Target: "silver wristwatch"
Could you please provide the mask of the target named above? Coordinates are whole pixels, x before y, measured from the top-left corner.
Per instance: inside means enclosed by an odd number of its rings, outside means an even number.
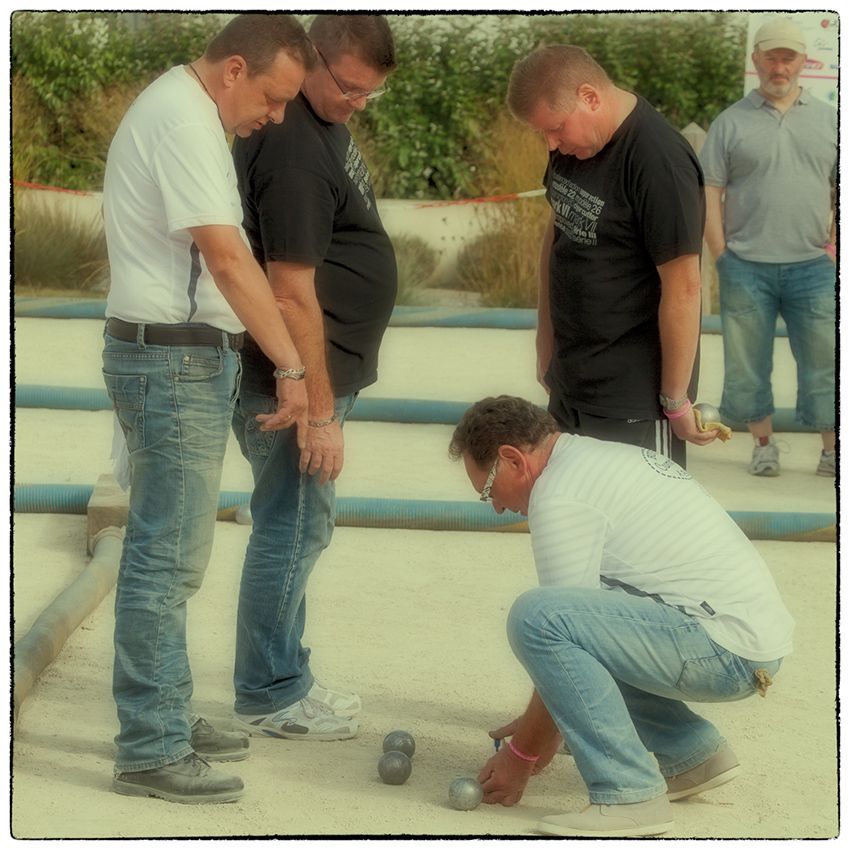
[[[679,399],[673,399],[662,394],[659,395],[659,400],[663,409],[670,411],[675,411],[683,407],[689,400],[687,395]]]

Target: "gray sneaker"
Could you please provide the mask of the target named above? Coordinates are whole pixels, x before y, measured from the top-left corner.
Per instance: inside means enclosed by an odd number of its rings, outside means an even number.
[[[226,732],[217,729],[203,718],[195,715],[192,720],[190,744],[195,752],[208,761],[223,762],[244,760],[249,754],[249,737],[242,732]]]
[[[232,802],[240,798],[244,790],[243,782],[239,777],[217,773],[205,760],[193,752],[181,760],[152,770],[120,773],[113,778],[112,791],[129,796],[156,797],[172,802],[191,804]]]
[[[836,477],[836,453],[834,450],[830,452],[822,451],[816,471],[817,476],[832,477]]]
[[[763,477],[775,477],[780,474],[779,453],[779,448],[771,436],[769,443],[763,446],[757,443],[754,445],[751,463],[748,470],[750,474]]]
[[[685,798],[719,786],[735,778],[742,771],[737,758],[729,746],[725,746],[705,761],[680,774],[666,778],[667,786],[667,798],[672,801]]]

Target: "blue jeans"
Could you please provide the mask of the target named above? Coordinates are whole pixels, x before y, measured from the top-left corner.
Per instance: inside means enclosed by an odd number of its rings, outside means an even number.
[[[105,334],[102,373],[127,441],[131,473],[128,522],[116,590],[113,689],[120,726],[115,772],[153,769],[176,761],[191,753],[189,719],[192,682],[186,647],[186,602],[200,588],[212,546],[222,466],[240,374],[239,356],[228,347],[225,334],[220,347],[195,346],[169,347],[121,341]]]
[[[728,421],[747,423],[760,421],[775,412],[771,383],[776,315],[781,315],[786,323],[791,349],[797,365],[797,394],[796,415],[799,421],[820,431],[832,431],[835,427],[835,405],[836,266],[827,255],[807,262],[784,264],[751,262],[742,259],[727,249],[717,262],[719,282],[725,370],[721,412]]]
[[[291,705],[306,695],[314,681],[309,665],[310,649],[302,645],[306,616],[306,587],[310,574],[322,551],[329,545],[333,533],[335,513],[335,483],[318,484],[318,476],[300,472],[295,428],[271,432],[261,432],[254,416],[276,410],[276,399],[264,393],[264,382],[255,380],[254,365],[246,358],[246,368],[232,425],[243,454],[251,464],[254,480],[251,507],[253,524],[242,572],[238,610],[234,677],[236,713],[246,714],[270,714]],[[342,423],[356,401],[356,393],[335,399],[335,413]]]
[[[577,768],[587,786],[592,804],[618,804],[644,801],[666,793],[665,777],[676,775],[703,762],[719,749],[725,740],[711,723],[694,713],[681,701],[715,702],[739,700],[756,693],[755,669],[765,668],[771,675],[779,669],[780,661],[758,662],[745,660],[716,645],[697,621],[667,604],[617,591],[579,588],[543,587],[526,592],[515,601],[508,618],[508,634],[511,645],[572,752]]]

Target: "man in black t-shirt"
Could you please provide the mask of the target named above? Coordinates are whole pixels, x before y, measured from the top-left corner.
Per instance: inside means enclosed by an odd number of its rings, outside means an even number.
[[[717,431],[700,432],[690,405],[695,396],[700,322],[700,260],[704,223],[704,187],[698,159],[684,138],[667,123],[647,101],[613,85],[603,69],[580,47],[562,45],[539,48],[513,67],[506,102],[515,116],[544,135],[551,154],[544,181],[552,214],[543,242],[538,305],[537,356],[538,379],[550,394],[549,409],[565,431],[648,447],[685,465],[685,441],[702,446],[716,439]]]
[[[251,502],[253,526],[243,569],[239,600],[234,681],[236,724],[254,734],[293,739],[336,740],[355,736],[360,697],[318,684],[309,666],[310,650],[301,644],[306,618],[305,592],[309,574],[332,535],[335,509],[335,481],[343,466],[343,423],[361,389],[376,381],[378,350],[393,308],[397,286],[395,254],[379,217],[367,167],[345,124],[352,116],[385,91],[385,80],[395,66],[393,37],[384,17],[371,15],[317,15],[309,31],[320,62],[306,77],[298,98],[287,106],[286,122],[234,143],[233,154],[244,210],[244,228],[263,267],[304,365],[309,406],[303,445],[297,444],[294,431],[263,432],[261,424],[275,409],[273,367],[249,339],[242,353],[243,373],[233,427],[244,455],[251,463],[255,484]]]

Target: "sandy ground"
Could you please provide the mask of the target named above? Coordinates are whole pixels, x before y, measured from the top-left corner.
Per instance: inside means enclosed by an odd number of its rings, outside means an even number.
[[[514,597],[536,582],[527,535],[340,528],[311,579],[307,638],[319,678],[358,690],[364,701],[360,735],[349,742],[319,743],[251,739],[251,758],[229,768],[243,777],[247,793],[238,804],[192,807],[116,795],[109,790],[116,724],[110,692],[112,594],[73,636],[30,694],[13,732],[11,826],[14,838],[265,836],[529,836],[538,817],[583,806],[586,792],[570,757],[560,756],[530,784],[520,805],[512,808],[481,806],[473,812],[456,812],[447,805],[447,787],[456,775],[474,775],[492,751],[486,731],[518,715],[531,692],[524,673],[510,653],[504,634],[504,619]],[[796,646],[766,698],[700,709],[726,733],[745,769],[736,782],[676,805],[675,838],[825,838],[838,834],[835,690],[836,547],[832,544],[759,542],[797,623]],[[389,329],[382,352],[381,380],[367,395],[473,401],[486,394],[506,392],[544,400],[532,381],[533,337],[530,331]],[[473,497],[460,466],[445,460],[451,427],[351,422],[347,427],[347,466],[338,484],[338,495],[447,499]],[[751,442],[737,433],[731,443],[690,451],[690,469],[728,510],[834,511],[834,482],[813,475],[820,443],[816,435],[786,434],[782,477],[757,480],[745,473]],[[248,528],[221,522],[205,584],[190,605],[189,634],[197,710],[226,724],[229,718],[236,595]],[[20,410],[15,421],[15,480],[19,483],[92,483],[110,467],[111,418],[108,412]],[[14,635],[23,636],[40,611],[86,565],[84,516],[16,514],[14,518]],[[17,382],[98,387],[101,322],[23,319],[16,321]],[[408,729],[418,740],[412,777],[401,787],[382,785],[375,771],[385,733],[398,728]],[[723,375],[719,338],[705,336],[700,399],[717,403]],[[779,339],[776,352],[777,406],[794,405],[793,365],[786,341]],[[231,442],[221,488],[249,490],[248,468]]]

